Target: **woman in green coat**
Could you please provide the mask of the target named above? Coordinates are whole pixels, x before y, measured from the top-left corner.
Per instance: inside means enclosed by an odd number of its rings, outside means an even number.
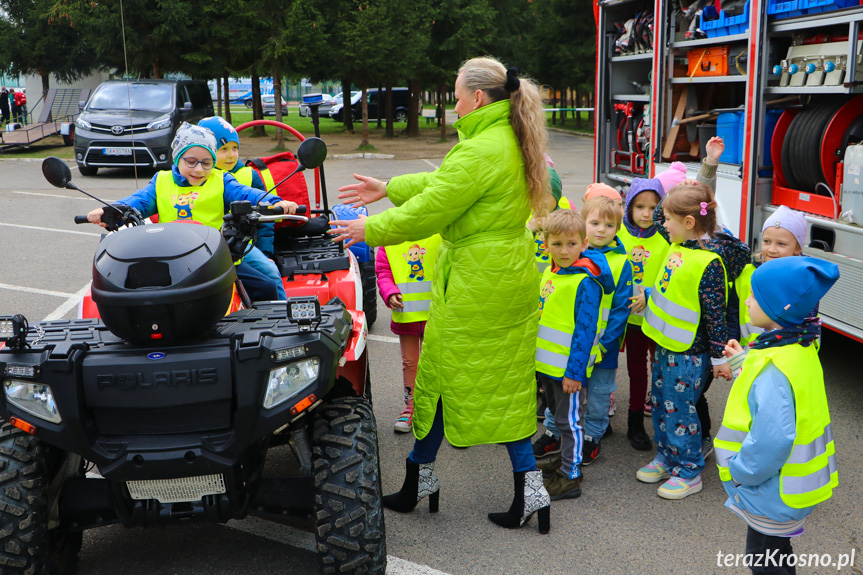
[[[461,139],[434,172],[399,176],[386,183],[359,175],[359,183],[340,188],[347,204],[362,205],[388,197],[397,207],[360,220],[334,221],[336,240],[365,241],[372,246],[391,245],[440,233],[444,240],[437,255],[430,311],[417,372],[413,427],[417,443],[406,462],[406,479],[400,492],[384,497],[384,506],[403,513],[412,510],[421,498],[429,496],[430,510],[437,511],[440,484],[434,473],[434,461],[444,435],[453,446],[505,443],[513,463],[515,497],[509,512],[488,514],[491,521],[509,528],[520,527],[538,510],[541,532],[549,530],[549,500],[529,442],[536,429],[535,343],[538,326],[538,281],[532,236],[524,225],[532,212],[545,213],[550,193],[544,154],[547,137],[544,112],[537,86],[492,58],[475,58],[462,65],[455,83],[457,127]]]

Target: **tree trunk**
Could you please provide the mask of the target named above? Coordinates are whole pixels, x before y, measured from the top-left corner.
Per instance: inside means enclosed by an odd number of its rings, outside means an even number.
[[[342,110],[344,126],[349,133],[353,133],[354,129],[351,107],[351,80],[347,79],[342,81],[343,106]]]
[[[229,77],[230,76],[226,75],[223,80],[224,91],[225,111],[224,116],[228,123],[232,123],[230,105]]]
[[[217,115],[222,117],[222,89],[221,78],[217,78],[215,82],[217,89]]]
[[[261,97],[260,78],[256,73],[251,76],[251,81],[253,104],[253,119],[257,120],[263,118],[261,102]],[[262,137],[266,136],[265,126],[255,126],[253,129],[253,135],[256,137]]]
[[[369,132],[368,119],[367,82],[363,80],[362,87],[361,105],[362,125],[362,134],[361,147],[365,148],[369,146]]]
[[[386,126],[385,137],[390,138],[394,137],[393,103],[392,90],[392,81],[387,79],[386,86],[386,104],[385,108],[386,112]]]
[[[573,108],[580,108],[580,96],[578,87],[576,87],[574,92],[573,99]],[[580,112],[576,110],[575,115],[576,129],[580,130],[582,128],[582,124]]]
[[[446,89],[446,85],[443,81],[439,88],[440,123],[440,139],[445,141],[446,137]]]
[[[558,100],[557,97],[557,92],[556,88],[552,88],[552,110],[556,109]],[[553,110],[551,120],[553,126],[557,124],[557,112]]]
[[[274,69],[273,72],[273,76],[274,108],[276,121],[281,123],[283,120],[281,102],[282,104],[281,87],[282,87],[281,80],[278,70]],[[284,149],[284,130],[280,129],[277,129],[277,148]]]
[[[410,79],[408,84],[410,94],[408,104],[408,113],[406,131],[406,135],[410,137],[419,137],[419,131],[418,117],[421,94],[421,82],[417,79]]]
[[[567,95],[569,88],[565,88],[562,92],[561,99],[561,126],[566,126],[566,117],[567,115],[564,109],[567,108],[567,102],[568,100]]]

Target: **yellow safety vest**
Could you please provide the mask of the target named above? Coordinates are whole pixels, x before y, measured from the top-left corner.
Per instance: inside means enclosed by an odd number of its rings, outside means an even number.
[[[535,254],[538,271],[539,271],[541,275],[550,264],[550,256],[547,245],[546,245],[544,236],[541,232],[537,232],[534,237],[534,240],[536,244],[536,250]],[[571,202],[563,195],[558,202],[558,207],[562,209],[571,209]],[[531,213],[531,218],[534,216]]]
[[[633,276],[632,289],[632,295],[637,296],[641,293],[639,287],[647,288],[652,286],[660,270],[668,252],[669,244],[658,232],[648,238],[638,238],[629,233],[624,225],[619,229],[618,238],[623,244],[625,248],[632,267]],[[632,311],[627,322],[636,325],[642,325],[645,311],[636,313]]]
[[[753,341],[763,332],[763,328],[757,327],[750,323],[751,319],[745,301],[750,294],[751,288],[751,277],[756,268],[753,264],[747,264],[734,283],[734,287],[738,298],[740,335],[740,345],[746,347]]]
[[[690,249],[676,243],[670,246],[663,271],[656,280],[651,291],[642,328],[644,333],[659,345],[673,352],[682,352],[690,348],[695,338],[700,321],[701,307],[699,290],[700,282],[708,264],[714,260],[722,261],[719,256],[711,251]],[[727,303],[727,288],[725,294]]]
[[[720,476],[723,481],[733,481],[728,465],[732,457],[739,452],[752,424],[748,401],[749,392],[755,379],[768,363],[772,362],[787,378],[793,390],[796,416],[795,438],[792,452],[780,471],[780,497],[791,508],[807,508],[830,498],[833,490],[838,486],[838,473],[828,405],[825,391],[822,367],[814,345],[805,347],[796,343],[785,346],[750,350],[743,364],[741,374],[734,383],[729,395],[721,427],[714,441],[715,452]]]
[[[617,286],[624,266],[627,260],[627,256],[619,253],[611,252],[606,252],[604,254],[611,270],[615,287]],[[612,305],[612,301],[616,290],[611,293],[602,295],[600,310],[600,339],[604,336],[607,325],[610,315]],[[630,289],[631,283],[626,286]],[[617,238],[612,242],[618,242]],[[616,350],[606,350],[612,352]]]
[[[542,275],[540,291],[540,319],[536,345],[536,371],[552,377],[564,377],[571,350],[572,337],[575,331],[575,302],[579,284],[586,279],[596,281],[585,274],[555,274],[549,268]],[[585,377],[590,377],[595,363],[600,355],[599,341],[599,316],[590,354]]]
[[[260,174],[265,186],[266,191],[277,195],[277,191],[275,190],[276,184],[273,178],[271,171],[267,168],[259,171]]]
[[[439,246],[442,242],[442,238],[438,233],[428,238],[417,241],[410,241],[387,247],[385,249],[395,283],[402,295],[402,301],[404,308],[400,311],[396,309],[392,309],[392,318],[394,322],[399,323],[426,321],[429,315],[434,267]]]
[[[232,173],[239,183],[248,187],[252,187],[253,175],[253,170],[251,167],[245,166]]]
[[[174,181],[172,171],[162,171],[157,174],[156,187],[157,208],[160,222],[165,223],[177,220],[195,221],[216,229],[221,229],[224,213],[224,172],[214,169],[204,184],[200,186],[184,187],[178,186]]]

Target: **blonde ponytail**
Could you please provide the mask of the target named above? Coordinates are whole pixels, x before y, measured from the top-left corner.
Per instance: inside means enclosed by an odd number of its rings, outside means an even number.
[[[538,86],[533,80],[523,77],[518,77],[515,89],[510,92],[503,86],[513,84],[508,79],[507,70],[497,59],[488,57],[470,59],[462,65],[458,73],[468,91],[482,90],[494,101],[509,98],[511,102],[510,122],[520,147],[528,189],[528,198],[535,215],[542,217],[548,213],[549,198],[551,198],[549,174],[545,160],[545,152],[548,138],[544,111]]]

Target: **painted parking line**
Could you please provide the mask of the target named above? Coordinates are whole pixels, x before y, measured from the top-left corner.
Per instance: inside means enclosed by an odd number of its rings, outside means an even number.
[[[225,526],[234,529],[311,552],[315,552],[316,547],[313,534],[289,526],[283,525],[259,518],[250,516],[242,520],[231,520]],[[448,575],[447,573],[419,564],[389,555],[387,559],[387,575]]]
[[[424,158],[423,161],[429,165],[434,169],[438,169],[440,167],[438,166],[429,160]]]
[[[83,232],[72,230],[67,230],[24,225],[5,223],[0,223],[0,226],[32,230],[37,231],[43,231],[78,235],[98,237],[103,235],[99,233]]]
[[[395,337],[375,335],[373,334],[369,334],[367,339],[374,341],[379,341],[389,343],[398,343],[401,341]]]
[[[15,191],[11,193],[15,194],[33,196],[47,197],[59,199],[70,199],[86,201],[93,202],[92,198],[69,195],[51,194],[31,192]]]
[[[73,297],[75,294],[68,293],[49,290],[44,290],[36,288],[12,285],[8,284],[0,283],[0,289],[25,292],[34,294],[68,298]]]
[[[89,282],[75,293],[70,295],[65,302],[64,302],[42,320],[45,321],[52,321],[61,319],[72,309],[77,306],[86,293],[90,286]]]

